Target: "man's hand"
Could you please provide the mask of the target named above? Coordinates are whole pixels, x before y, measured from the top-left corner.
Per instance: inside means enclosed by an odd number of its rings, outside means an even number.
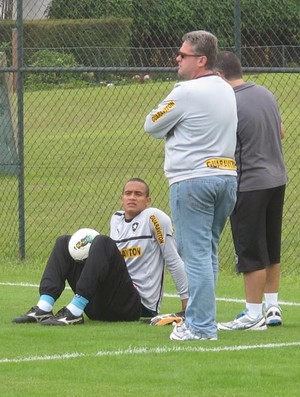
[[[161,326],[173,324],[181,324],[184,320],[185,313],[184,311],[176,313],[158,315],[152,318],[150,324],[152,326]]]

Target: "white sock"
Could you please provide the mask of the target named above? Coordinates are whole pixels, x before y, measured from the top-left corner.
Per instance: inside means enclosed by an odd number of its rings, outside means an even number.
[[[53,308],[53,305],[52,305],[46,301],[40,299],[37,304],[38,307],[42,310],[46,312],[51,312]]]
[[[66,306],[69,311],[70,309],[70,311],[74,316],[79,317],[83,312],[83,310],[79,308],[72,303],[71,303]]]
[[[278,306],[278,293],[265,293],[264,295],[265,299],[266,307],[273,306]]]
[[[261,316],[262,316],[262,302],[261,304],[251,303],[246,302],[246,308],[248,312],[247,314],[252,318],[255,319]]]

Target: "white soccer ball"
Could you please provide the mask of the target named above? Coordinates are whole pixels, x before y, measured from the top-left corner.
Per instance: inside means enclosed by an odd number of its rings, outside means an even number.
[[[91,244],[96,235],[100,235],[99,234],[96,230],[89,228],[83,228],[78,230],[72,235],[68,245],[69,252],[73,259],[77,261],[81,261],[85,260],[88,256]]]

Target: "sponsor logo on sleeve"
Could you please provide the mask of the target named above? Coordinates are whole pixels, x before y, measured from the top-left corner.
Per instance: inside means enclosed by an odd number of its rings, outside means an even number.
[[[156,216],[154,215],[153,215],[149,217],[154,227],[159,244],[164,244],[165,242],[164,236],[162,230],[162,229]]]
[[[153,114],[151,118],[152,118],[153,123],[155,123],[157,121],[167,113],[173,108],[175,107],[175,101],[169,101],[165,107],[161,110],[160,110],[154,114]]]

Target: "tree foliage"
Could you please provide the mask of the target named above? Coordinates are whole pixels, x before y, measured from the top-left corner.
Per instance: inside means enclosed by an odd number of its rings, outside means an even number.
[[[67,54],[55,51],[45,49],[35,52],[31,58],[30,62],[30,66],[37,67],[49,67],[47,66],[56,67],[74,67],[79,66],[77,63],[73,54]],[[78,75],[74,73],[62,73],[53,71],[55,72],[49,72],[34,74],[29,74],[26,76],[25,85],[34,88],[38,88],[46,84],[53,84],[51,85],[70,83],[79,79]]]
[[[109,16],[116,16],[127,17],[132,16],[132,6],[133,0],[53,0],[48,7],[46,12],[49,18],[54,19],[82,19],[99,18]]]
[[[52,19],[65,19],[98,18],[112,16],[131,17],[133,21],[132,28],[132,45],[138,47],[166,47],[178,45],[183,34],[188,31],[202,29],[210,31],[219,38],[220,46],[225,47],[233,46],[234,28],[234,10],[235,2],[231,0],[216,1],[212,0],[165,0],[161,1],[155,0],[53,0],[48,9],[48,17]],[[250,44],[255,45],[295,45],[300,43],[299,28],[300,13],[299,0],[244,0],[240,2],[241,16],[241,30],[242,44],[246,46]]]

